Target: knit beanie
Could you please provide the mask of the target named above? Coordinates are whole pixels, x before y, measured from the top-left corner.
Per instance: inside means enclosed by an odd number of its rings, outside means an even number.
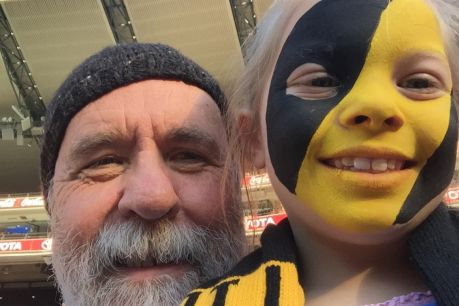
[[[43,193],[46,199],[50,186],[50,182],[54,175],[57,158],[68,124],[75,115],[88,104],[108,93],[118,88],[137,82],[150,79],[171,80],[177,80],[198,87],[208,93],[216,103],[222,115],[226,113],[226,100],[217,82],[208,72],[173,48],[162,44],[144,44],[134,43],[118,45],[106,48],[87,59],[72,72],[58,89],[48,106],[44,124],[44,131],[41,150],[41,164],[40,175]]]

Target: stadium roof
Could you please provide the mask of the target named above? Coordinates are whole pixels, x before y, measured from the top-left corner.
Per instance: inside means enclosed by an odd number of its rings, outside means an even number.
[[[30,129],[39,125],[42,111],[59,85],[75,66],[91,54],[107,46],[129,41],[165,43],[175,47],[207,69],[224,85],[231,81],[243,66],[240,43],[273,0],[85,0],[14,0],[0,1],[0,49],[3,59],[0,63],[0,150],[0,194],[39,192],[38,167],[38,153],[37,136],[41,129]],[[31,124],[24,124],[28,116]]]

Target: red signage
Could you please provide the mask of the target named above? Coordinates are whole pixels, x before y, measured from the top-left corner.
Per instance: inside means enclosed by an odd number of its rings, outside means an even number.
[[[455,185],[450,187],[444,196],[443,201],[448,205],[459,205],[459,185]]]
[[[244,221],[245,227],[246,232],[249,233],[255,231],[257,232],[262,231],[270,224],[277,224],[285,218],[288,216],[284,213],[280,213],[282,214],[275,214],[262,216],[250,217],[246,217]]]
[[[39,196],[40,197],[36,197],[14,198],[6,198],[0,199],[0,209],[3,208],[15,208],[36,207],[42,207],[44,206],[44,202],[43,197]]]
[[[244,186],[251,187],[258,187],[264,185],[270,185],[270,183],[269,176],[266,174],[260,174],[262,175],[245,176],[242,182],[243,187]]]
[[[50,238],[44,238],[42,239],[35,239],[13,240],[0,240],[0,254],[9,253],[34,252],[37,251],[51,251],[52,239]]]

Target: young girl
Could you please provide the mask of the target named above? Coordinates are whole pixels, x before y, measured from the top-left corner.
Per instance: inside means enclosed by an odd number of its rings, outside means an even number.
[[[193,291],[184,302],[185,306],[218,305],[412,305],[459,305],[459,223],[440,202],[454,172],[457,137],[457,120],[452,88],[459,88],[457,76],[457,38],[459,7],[455,0],[298,0],[277,2],[260,25],[247,48],[247,66],[230,103],[235,154],[261,168],[266,167],[274,189],[287,211],[288,220],[266,230],[261,239],[262,247],[248,256],[230,273]]]

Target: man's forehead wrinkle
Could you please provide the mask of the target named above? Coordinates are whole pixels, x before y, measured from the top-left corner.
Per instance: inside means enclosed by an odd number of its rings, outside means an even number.
[[[193,138],[199,139],[199,138],[207,141],[214,140],[214,139],[211,135],[211,134],[201,128],[196,127],[192,126],[187,127],[185,126],[180,126],[182,127],[178,127],[171,129],[168,133],[168,134],[167,138],[174,139],[195,139]]]
[[[219,152],[221,151],[221,147],[217,139],[210,133],[199,127],[190,126],[188,127],[177,127],[170,130],[162,141],[169,142],[191,142],[195,143],[199,145],[209,146],[213,150]]]

